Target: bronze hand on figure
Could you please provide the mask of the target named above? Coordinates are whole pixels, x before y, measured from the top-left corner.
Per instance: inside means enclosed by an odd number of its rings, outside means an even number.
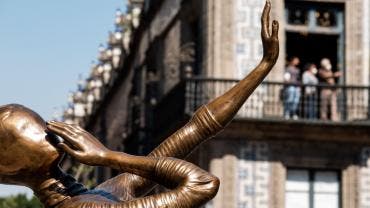
[[[137,175],[156,182],[172,190],[165,193],[134,199],[124,202],[116,202],[107,200],[97,201],[93,201],[94,195],[90,201],[82,202],[76,197],[73,201],[65,204],[60,207],[87,207],[90,203],[94,207],[107,207],[104,205],[108,203],[116,204],[116,207],[125,207],[129,208],[142,207],[198,207],[214,197],[218,190],[219,182],[217,178],[204,171],[192,164],[178,159],[169,158],[133,156],[124,153],[111,151],[106,148],[94,137],[79,127],[74,126],[58,122],[49,122],[47,126],[48,130],[63,137],[67,141],[57,145],[82,163],[95,166],[104,166],[125,172]],[[89,193],[87,191],[86,195],[81,197],[81,201]]]
[[[217,193],[219,182],[217,178],[196,166],[182,160],[204,141],[221,131],[231,120],[245,101],[273,67],[277,59],[279,50],[278,39],[278,24],[275,20],[272,25],[272,33],[269,26],[269,14],[272,4],[268,1],[265,6],[262,17],[262,36],[264,55],[259,65],[244,79],[223,95],[199,109],[188,123],[168,138],[152,152],[147,157],[135,156],[109,150],[94,137],[80,127],[57,122],[44,123],[43,119],[31,110],[19,105],[0,106],[0,183],[22,185],[32,188],[46,207],[67,208],[106,208],[110,207],[123,208],[156,208],[163,207],[186,208],[198,207],[213,198]],[[92,190],[88,190],[62,171],[58,165],[65,151],[82,163],[95,166],[107,166],[124,173],[103,183]],[[147,192],[152,189],[155,183],[163,185],[171,190],[167,192],[146,196]],[[61,136],[65,140],[59,143],[53,142],[52,133]]]

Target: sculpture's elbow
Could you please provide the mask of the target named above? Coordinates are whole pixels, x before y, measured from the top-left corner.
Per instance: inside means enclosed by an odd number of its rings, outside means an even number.
[[[204,176],[203,177],[199,182],[198,191],[197,196],[198,194],[201,195],[204,199],[204,200],[208,201],[215,197],[219,189],[220,184],[220,180],[217,177],[210,174],[208,174]]]
[[[209,181],[210,191],[210,198],[214,198],[218,192],[220,184],[220,181],[218,177],[214,176],[212,176],[212,178],[210,182]]]

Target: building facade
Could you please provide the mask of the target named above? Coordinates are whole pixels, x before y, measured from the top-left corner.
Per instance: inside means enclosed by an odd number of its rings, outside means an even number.
[[[370,128],[369,115],[370,93],[369,89],[370,69],[370,0],[273,0],[272,18],[280,21],[280,57],[275,67],[266,80],[250,98],[234,120],[224,131],[202,145],[188,159],[213,173],[222,180],[218,196],[205,207],[224,208],[364,208],[370,206]],[[264,0],[130,0],[127,14],[117,13],[116,19],[117,31],[111,34],[106,48],[101,49],[98,63],[92,67],[91,76],[71,98],[70,108],[65,112],[64,120],[82,125],[98,137],[110,148],[134,154],[145,155],[174,131],[184,125],[198,107],[223,93],[251,71],[261,60],[262,54],[260,18]],[[285,120],[283,116],[283,102],[278,93],[284,88],[283,77],[287,57],[298,56],[303,63],[319,63],[323,57],[331,59],[334,71],[341,71],[342,75],[333,87],[338,94],[337,104],[340,121],[307,120],[304,116],[304,97],[301,97],[300,120]],[[87,173],[86,177],[93,177],[100,181],[111,177],[118,172],[100,167],[97,171]],[[320,109],[320,100],[315,103]],[[301,85],[302,91],[308,86]]]

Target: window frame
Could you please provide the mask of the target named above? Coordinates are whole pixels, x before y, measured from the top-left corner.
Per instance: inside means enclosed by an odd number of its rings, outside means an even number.
[[[342,193],[343,193],[342,188],[342,171],[337,169],[333,169],[315,168],[301,168],[293,167],[290,167],[286,168],[286,175],[285,186],[286,186],[288,171],[307,171],[308,173],[308,178],[309,188],[308,193],[309,201],[308,199],[309,204],[308,207],[311,208],[315,208],[314,205],[314,198],[315,194],[314,187],[315,177],[315,173],[320,172],[335,172],[337,176],[338,184],[338,208],[342,208],[342,202],[343,198]],[[286,195],[287,191],[285,188],[284,194]]]
[[[328,34],[337,35],[343,32],[344,28],[343,27],[345,19],[344,20],[345,8],[345,3],[328,3],[330,4],[319,2],[305,2],[307,1],[298,2],[290,0],[285,0],[285,15],[286,31],[291,32],[297,32],[302,31],[300,32],[317,33],[323,33]],[[335,24],[331,26],[322,26],[317,22],[316,13],[323,10],[327,10],[334,13]],[[307,24],[294,24],[290,23],[289,19],[289,15],[294,8],[301,8],[302,10],[307,12]]]

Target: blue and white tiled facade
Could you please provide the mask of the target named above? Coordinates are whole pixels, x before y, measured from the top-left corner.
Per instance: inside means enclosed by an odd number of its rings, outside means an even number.
[[[234,7],[235,21],[234,19],[235,39],[234,48],[235,68],[237,71],[237,78],[242,78],[252,70],[258,63],[262,57],[262,44],[260,38],[261,25],[260,18],[262,9],[264,5],[264,1],[258,0],[236,0]]]
[[[236,180],[237,186],[237,208],[268,208],[269,194],[270,163],[268,163],[268,147],[267,143],[259,142],[248,142],[240,148],[239,157]]]

